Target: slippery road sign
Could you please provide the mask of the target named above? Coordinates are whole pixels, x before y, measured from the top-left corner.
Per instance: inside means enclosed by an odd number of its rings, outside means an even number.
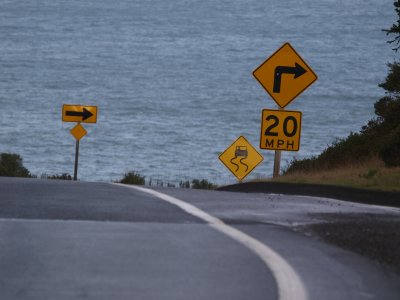
[[[255,167],[263,161],[262,155],[241,135],[237,140],[224,151],[219,157],[220,161],[237,177],[239,181],[243,180]]]

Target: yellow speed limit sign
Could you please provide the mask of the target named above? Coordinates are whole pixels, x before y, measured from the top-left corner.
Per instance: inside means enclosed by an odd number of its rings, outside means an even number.
[[[273,150],[298,151],[300,144],[301,122],[302,113],[299,111],[273,110],[265,109],[262,112],[261,132],[260,141],[260,149]]]

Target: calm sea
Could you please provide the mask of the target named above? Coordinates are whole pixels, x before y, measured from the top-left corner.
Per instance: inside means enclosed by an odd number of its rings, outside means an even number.
[[[290,42],[320,78],[287,108],[304,112],[300,152],[283,152],[283,167],[294,157],[300,158],[318,154],[331,142],[361,128],[373,115],[373,103],[385,93],[377,85],[384,80],[387,70],[386,63],[393,61],[394,54],[386,43],[387,38],[381,29],[390,27],[395,20],[392,0],[174,0],[67,0],[0,0],[0,152],[14,152],[23,155],[25,166],[34,174],[73,173],[75,141],[69,132],[74,123],[61,123],[61,109],[63,104],[97,105],[99,109],[98,123],[84,125],[89,134],[81,141],[79,178],[91,181],[107,181],[119,179],[126,171],[135,170],[149,178],[173,181],[184,179],[203,178],[220,183],[235,182],[234,176],[218,161],[218,155],[239,136],[243,135],[258,148],[261,112],[262,108],[277,108],[275,104],[253,77],[251,72],[285,42]],[[261,151],[265,160],[248,178],[269,177],[272,173],[273,151]]]

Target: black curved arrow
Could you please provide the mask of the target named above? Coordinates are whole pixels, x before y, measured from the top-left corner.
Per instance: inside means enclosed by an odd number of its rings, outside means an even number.
[[[84,107],[82,112],[74,111],[66,111],[66,116],[71,116],[82,117],[82,121],[84,121],[94,115],[90,112],[90,111],[85,108]]]
[[[301,76],[307,72],[302,66],[297,63],[296,62],[294,67],[284,66],[277,66],[275,69],[274,79],[273,92],[276,93],[280,93],[281,85],[281,80],[282,74],[294,74],[294,79],[295,79]]]

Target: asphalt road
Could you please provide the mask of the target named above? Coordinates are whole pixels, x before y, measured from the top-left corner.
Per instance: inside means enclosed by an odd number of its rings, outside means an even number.
[[[364,213],[400,215],[399,209],[378,207],[318,198],[176,189],[159,189],[155,191],[169,195],[204,212],[205,217],[193,216],[189,210],[185,210],[157,196],[133,188],[105,183],[93,183],[4,178],[0,178],[0,299],[8,299],[178,299],[282,299],[284,292],[293,288],[294,283],[290,278],[285,282],[285,263],[295,271],[306,291],[307,299],[400,299],[400,278],[376,264],[355,254],[324,243],[320,240],[297,231],[299,225],[320,222],[322,213]],[[259,242],[272,252],[252,248],[251,243]],[[270,263],[265,263],[264,253],[279,255],[269,257]],[[244,243],[234,239],[238,236],[247,239]],[[207,214],[216,219],[209,221]],[[282,258],[280,265],[274,262]]]

